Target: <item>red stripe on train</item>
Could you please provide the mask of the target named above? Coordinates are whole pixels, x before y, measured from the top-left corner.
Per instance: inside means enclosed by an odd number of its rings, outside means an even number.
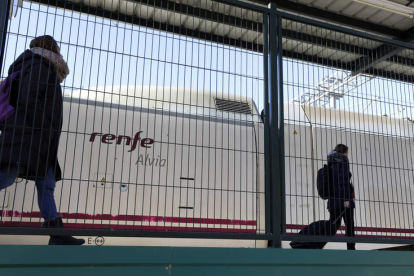
[[[120,221],[134,221],[160,223],[180,223],[203,224],[237,225],[242,226],[256,226],[256,221],[252,220],[237,220],[221,219],[199,218],[173,217],[129,215],[121,215],[99,214],[94,215],[79,213],[60,213],[64,219],[78,219]],[[410,234],[414,234],[414,229],[387,228],[375,227],[355,227],[355,230],[359,232],[368,232],[391,233]],[[22,212],[5,210],[1,212],[3,217],[12,217],[35,218],[41,218],[40,212]],[[307,226],[305,225],[301,225],[287,224],[285,229],[296,230],[300,230]],[[366,237],[376,237],[371,235],[363,235]],[[339,230],[345,230],[344,225]],[[380,235],[379,237],[386,237],[388,236]],[[287,233],[290,234],[297,234],[295,233]],[[212,227],[207,229],[213,229]],[[216,229],[222,229],[221,227]]]
[[[246,229],[224,228],[182,227],[159,226],[133,225],[122,225],[100,224],[90,224],[70,223],[66,223],[64,228],[71,229],[83,229],[90,230],[88,229],[123,230],[152,231],[163,232],[198,232],[221,233],[235,233],[246,234],[246,233],[253,234],[257,233],[255,229]],[[23,228],[28,227],[39,228],[43,225],[38,222],[1,222],[0,225],[3,227],[19,227]]]
[[[130,215],[121,215],[99,214],[94,215],[81,213],[58,213],[65,219],[82,219],[93,220],[126,221],[134,221],[168,223],[182,223],[215,224],[228,225],[251,226],[256,226],[256,220],[240,220],[222,219],[200,218],[174,217],[152,216]],[[41,218],[40,212],[22,212],[6,210],[2,212],[2,217],[12,217],[35,218]]]
[[[362,232],[376,232],[395,233],[410,234],[414,234],[414,229],[391,228],[371,227],[355,227],[355,231]],[[300,230],[307,226],[308,225],[301,225],[287,224],[285,229],[296,230]],[[340,230],[345,230],[345,226],[341,226]]]
[[[355,237],[372,238],[379,238],[384,239],[384,243],[386,243],[386,239],[408,239],[414,239],[414,237],[410,236],[399,236],[381,235],[372,235],[356,234]],[[336,234],[335,237],[346,237],[346,235],[344,234]],[[297,235],[297,233],[287,233],[287,235]]]

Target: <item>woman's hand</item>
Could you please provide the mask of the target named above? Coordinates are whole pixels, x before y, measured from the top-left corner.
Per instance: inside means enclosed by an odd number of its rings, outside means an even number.
[[[345,201],[344,204],[345,209],[346,208],[350,208],[350,202],[349,201]]]

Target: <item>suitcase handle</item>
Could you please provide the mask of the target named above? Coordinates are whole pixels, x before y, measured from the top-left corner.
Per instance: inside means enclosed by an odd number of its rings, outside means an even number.
[[[344,209],[340,215],[339,215],[337,219],[336,217],[336,220],[332,223],[333,225],[336,224],[337,221],[343,217],[341,216],[345,213],[346,209]]]

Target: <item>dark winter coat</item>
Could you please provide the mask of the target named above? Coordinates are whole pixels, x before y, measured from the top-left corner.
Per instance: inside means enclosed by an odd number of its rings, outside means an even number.
[[[334,198],[328,199],[327,209],[331,210],[336,209],[344,209],[344,201],[350,201],[351,207],[355,209],[355,203],[353,199],[353,189],[350,183],[350,179],[352,175],[350,171],[350,167],[348,158],[344,155],[334,151],[327,156],[328,161],[328,165],[331,169],[332,174],[333,178]]]
[[[7,166],[10,164],[16,164],[21,168],[20,177],[32,180],[39,178],[44,178],[47,173],[48,168],[52,167],[55,171],[56,180],[60,180],[61,176],[61,170],[57,159],[58,147],[60,137],[62,122],[62,92],[60,84],[51,63],[40,55],[34,54],[28,49],[14,61],[10,68],[8,74],[21,70],[21,72],[12,84],[9,102],[16,110],[5,122],[1,124],[0,149],[0,166]]]

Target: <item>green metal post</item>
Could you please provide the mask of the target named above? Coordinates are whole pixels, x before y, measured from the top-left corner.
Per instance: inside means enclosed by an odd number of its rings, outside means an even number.
[[[282,236],[286,231],[286,218],[285,189],[285,148],[284,143],[285,139],[284,134],[284,104],[283,81],[283,35],[282,22],[282,18],[278,13],[277,17],[278,39],[278,78],[277,76],[278,84],[278,116],[279,144],[278,142],[279,150],[279,166],[280,170],[279,181],[280,196],[281,216],[281,226]]]
[[[279,53],[278,48],[278,39],[277,12],[275,4],[272,3],[268,5],[270,10],[269,17],[269,32],[268,77],[269,115],[268,113],[269,121],[270,147],[270,161],[271,185],[270,190],[271,202],[271,225],[272,233],[274,238],[270,243],[270,247],[280,248],[281,246],[282,223],[281,186],[280,176],[281,174],[280,160],[279,131],[279,115],[278,96],[279,92],[278,69],[278,57]]]
[[[270,146],[271,139],[269,129],[269,118],[268,114],[270,113],[269,108],[269,76],[268,43],[268,23],[268,14],[264,12],[263,17],[263,24],[264,46],[263,56],[264,58],[264,115],[264,133],[265,141],[264,145],[265,155],[265,229],[267,235],[272,233],[272,217],[271,194],[271,149],[271,144]]]

